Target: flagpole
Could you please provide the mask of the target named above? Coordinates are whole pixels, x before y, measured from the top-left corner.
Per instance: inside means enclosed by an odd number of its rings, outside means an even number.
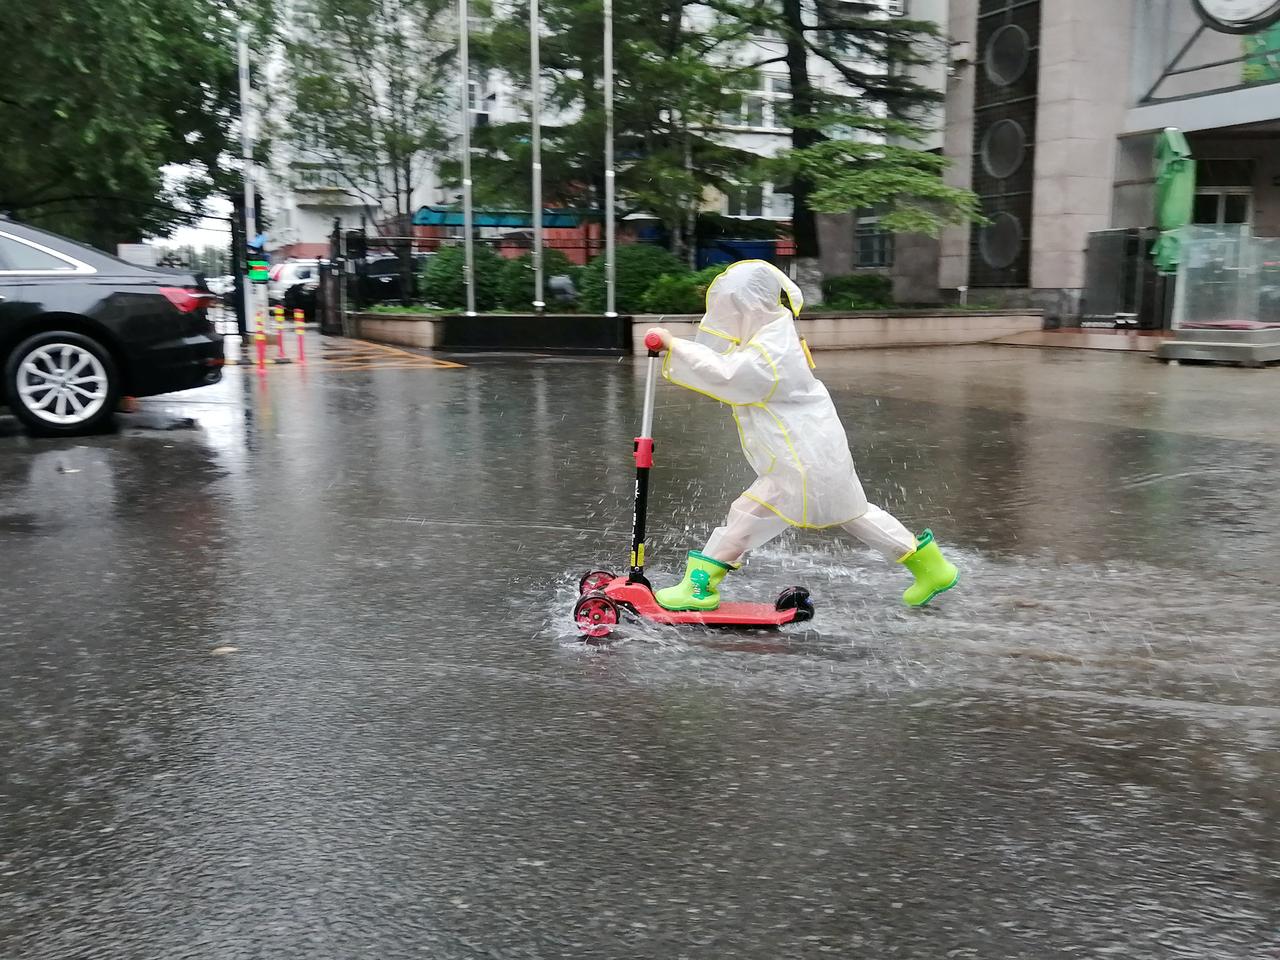
[[[614,102],[613,0],[603,0],[604,10],[604,61],[603,68],[605,131],[604,177],[605,181],[605,241],[606,317],[616,317],[615,274],[615,181],[614,158]]]
[[[256,236],[255,211],[255,193],[253,159],[253,143],[249,40],[250,26],[242,23],[239,27],[237,39],[238,43],[241,148],[243,161],[243,186],[244,200],[243,219],[244,233],[243,248],[240,252],[241,257],[247,258],[248,251]],[[249,279],[249,266],[246,258],[242,280],[242,295],[243,323],[238,325],[238,332],[244,337],[254,324],[255,285]]]
[[[461,157],[463,204],[466,301],[466,316],[476,316],[476,307],[474,267],[472,189],[471,166],[471,122],[470,97],[468,0],[459,0],[459,48],[461,104]]]
[[[534,293],[533,306],[538,313],[544,311],[543,214],[541,144],[540,19],[538,0],[530,0],[530,70],[531,102],[532,206],[533,237],[532,260],[534,271]]]

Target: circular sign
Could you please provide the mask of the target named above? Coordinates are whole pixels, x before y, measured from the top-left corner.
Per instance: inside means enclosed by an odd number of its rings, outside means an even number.
[[[1021,27],[1015,24],[1005,24],[995,31],[988,42],[984,57],[987,76],[995,84],[1002,87],[1007,86],[1017,81],[1025,74],[1030,62],[1031,50],[1031,42],[1028,33]]]
[[[998,179],[1007,179],[1021,167],[1025,155],[1027,139],[1024,129],[1016,121],[1009,119],[1002,119],[993,124],[987,131],[983,139],[981,154],[983,166],[990,175]]]
[[[979,235],[979,249],[984,262],[994,269],[1000,270],[1008,268],[1018,259],[1023,247],[1023,233],[1021,225],[1015,216],[1005,211],[995,215],[989,224],[982,228]]]
[[[1280,21],[1280,0],[1191,0],[1200,16],[1210,27],[1221,32],[1241,34],[1254,33]]]

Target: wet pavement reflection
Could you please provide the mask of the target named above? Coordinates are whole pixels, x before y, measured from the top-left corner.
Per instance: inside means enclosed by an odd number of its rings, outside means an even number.
[[[569,957],[1254,958],[1280,955],[1280,658],[1275,547],[1280,540],[1275,373],[1158,366],[1139,356],[979,347],[819,356],[870,497],[916,528],[931,526],[964,573],[961,587],[924,612],[898,606],[905,575],[855,542],[825,534],[790,535],[763,550],[726,586],[736,598],[769,598],[793,582],[814,590],[816,620],[772,635],[631,626],[607,649],[583,648],[569,619],[580,572],[625,564],[641,364],[615,358],[463,356],[459,368],[402,358],[231,372],[218,388],[144,401],[112,436],[36,441],[0,424],[0,656],[0,956],[7,958]],[[655,579],[666,581],[750,478],[730,420],[711,402],[665,387],[660,391],[650,540]]]

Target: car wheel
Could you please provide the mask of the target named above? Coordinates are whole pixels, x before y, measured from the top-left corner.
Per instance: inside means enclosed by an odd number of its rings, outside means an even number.
[[[35,335],[18,345],[5,365],[5,388],[11,411],[32,432],[44,435],[72,435],[93,432],[112,417],[120,396],[120,376],[110,354],[100,343],[86,336],[68,331],[49,331]]]

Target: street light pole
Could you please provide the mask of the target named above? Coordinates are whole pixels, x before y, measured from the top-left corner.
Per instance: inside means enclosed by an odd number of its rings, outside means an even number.
[[[249,245],[256,236],[255,209],[255,193],[253,167],[253,132],[251,128],[252,112],[250,81],[249,45],[250,26],[242,23],[238,31],[239,90],[241,111],[240,127],[243,168],[244,208],[243,214],[245,249],[240,254],[245,257]],[[254,322],[254,285],[248,277],[249,266],[246,258],[245,265],[245,274],[242,280],[242,303],[243,315],[242,336]]]
[[[615,197],[614,144],[614,117],[613,6],[612,0],[603,0],[604,12],[604,59],[603,68],[605,131],[604,175],[605,179],[605,241],[606,317],[616,317],[615,274]]]
[[[462,182],[463,192],[464,240],[466,300],[466,316],[476,316],[473,236],[472,182],[471,175],[471,124],[469,58],[469,27],[468,0],[459,0],[459,31],[460,59]]]
[[[535,311],[540,313],[545,309],[544,294],[543,251],[543,215],[540,111],[541,104],[540,61],[540,17],[538,0],[530,0],[530,57],[531,111],[532,202],[533,242],[532,257],[535,284],[533,304]]]

